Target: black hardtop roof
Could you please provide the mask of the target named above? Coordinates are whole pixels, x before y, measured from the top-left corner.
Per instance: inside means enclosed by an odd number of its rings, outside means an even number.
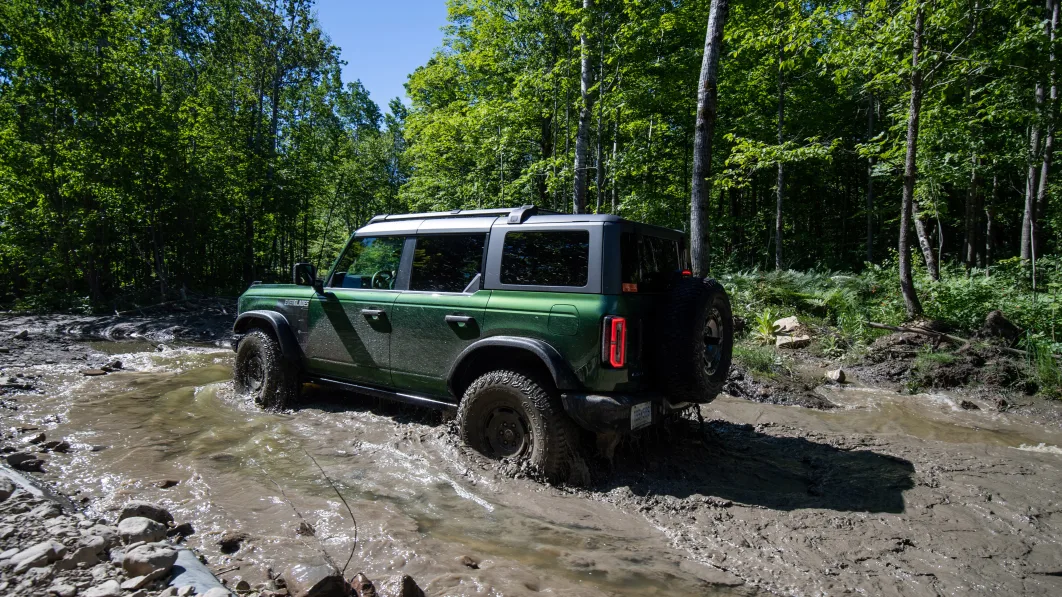
[[[681,231],[664,227],[628,220],[614,214],[569,214],[543,209],[533,205],[525,205],[520,207],[510,208],[482,209],[459,209],[447,211],[398,214],[384,214],[373,217],[366,226],[388,222],[409,222],[415,220],[430,220],[435,221],[449,219],[494,217],[505,218],[506,224],[537,223],[606,222],[624,223],[632,225],[641,232],[670,237],[685,234]]]

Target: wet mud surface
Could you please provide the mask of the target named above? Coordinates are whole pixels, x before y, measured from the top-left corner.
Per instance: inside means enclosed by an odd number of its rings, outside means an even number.
[[[80,499],[89,513],[110,513],[131,498],[157,501],[196,528],[188,543],[206,556],[214,570],[254,582],[293,563],[315,561],[321,546],[342,562],[354,544],[354,529],[343,507],[308,457],[312,455],[337,485],[358,517],[357,544],[351,567],[375,579],[410,573],[429,595],[640,595],[863,594],[926,595],[1009,594],[1062,594],[1062,436],[1056,403],[1041,401],[999,413],[991,396],[954,397],[944,393],[903,394],[858,383],[805,390],[833,407],[821,409],[779,405],[726,396],[656,431],[625,440],[610,462],[598,459],[591,488],[550,487],[466,451],[443,416],[312,389],[299,409],[280,414],[262,413],[230,389],[231,350],[202,345],[156,351],[156,336],[133,342],[86,343],[34,331],[24,341],[10,338],[20,323],[0,323],[0,376],[27,388],[4,388],[0,422],[11,444],[24,441],[16,428],[31,427],[72,444],[70,453],[48,458],[41,479]],[[80,370],[122,360],[122,370],[87,378]],[[315,536],[299,535],[297,510],[313,525]],[[218,544],[225,532],[246,534],[235,546]],[[964,409],[961,400],[976,402],[980,410]]]

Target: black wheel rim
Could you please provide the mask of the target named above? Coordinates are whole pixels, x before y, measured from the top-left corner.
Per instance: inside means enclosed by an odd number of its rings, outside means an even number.
[[[487,422],[486,433],[487,443],[493,455],[500,458],[519,456],[527,449],[528,441],[528,426],[523,417],[514,409],[507,407],[497,407],[491,412]]]
[[[703,356],[703,368],[708,377],[717,374],[723,353],[723,328],[724,324],[722,316],[718,309],[712,307],[706,318],[703,330],[704,351]]]
[[[258,394],[264,384],[265,374],[265,368],[264,363],[260,355],[256,354],[251,357],[247,361],[244,374],[245,384],[249,393],[254,394]]]

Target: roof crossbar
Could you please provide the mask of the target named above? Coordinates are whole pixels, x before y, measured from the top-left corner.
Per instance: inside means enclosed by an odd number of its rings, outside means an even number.
[[[371,224],[386,221],[396,221],[422,219],[433,219],[467,217],[507,217],[510,224],[523,222],[530,216],[540,212],[535,205],[525,205],[514,208],[482,209],[465,210],[459,209],[448,211],[403,214],[384,214],[373,217],[369,222]]]

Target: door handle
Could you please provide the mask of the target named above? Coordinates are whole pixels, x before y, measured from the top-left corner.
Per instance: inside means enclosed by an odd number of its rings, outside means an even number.
[[[374,319],[378,319],[384,316],[385,314],[384,310],[380,309],[362,309],[361,314],[368,318]]]
[[[460,325],[464,324],[465,325],[470,324],[475,322],[474,318],[470,316],[454,315],[446,315],[444,319],[446,323],[455,323]]]

